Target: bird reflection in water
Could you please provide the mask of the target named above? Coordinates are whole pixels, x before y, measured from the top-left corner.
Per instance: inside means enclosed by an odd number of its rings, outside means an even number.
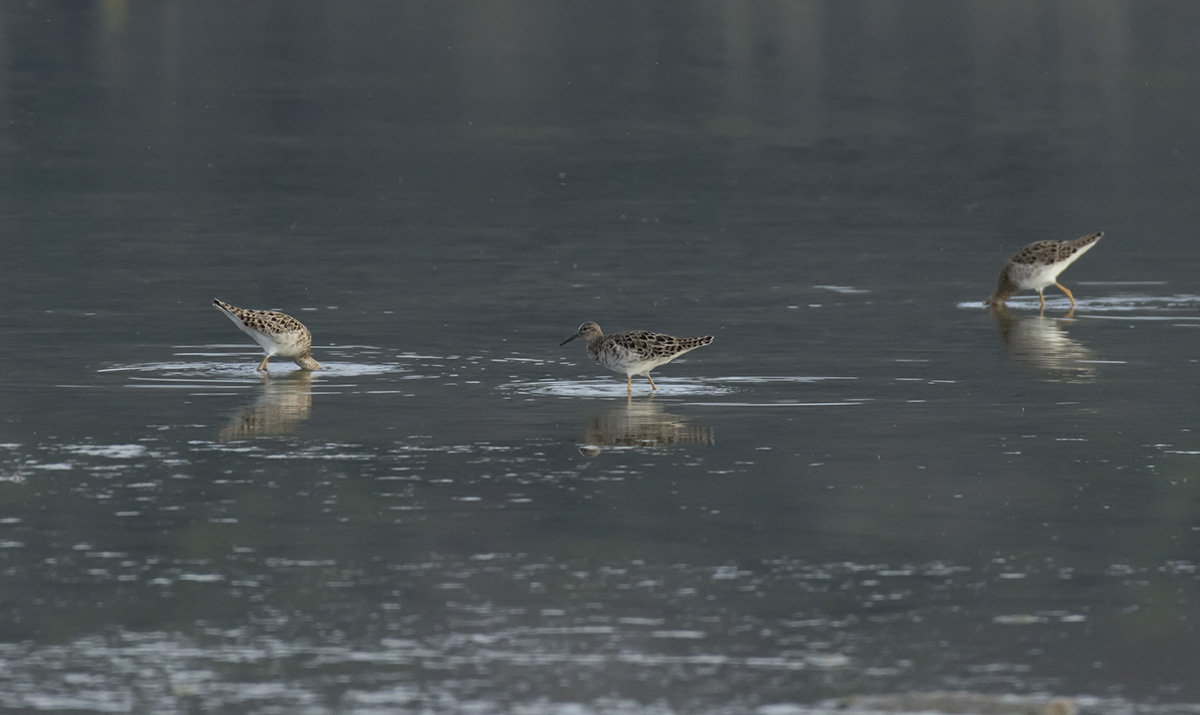
[[[989,309],[1007,347],[1010,358],[1015,364],[1041,371],[1054,373],[1064,380],[1081,382],[1093,380],[1097,377],[1095,352],[1069,337],[1063,325],[1073,319],[1074,309],[1057,319],[1039,315],[1019,315],[1003,306],[995,306]]]
[[[634,448],[653,449],[692,444],[711,445],[715,443],[713,429],[706,426],[688,424],[683,417],[665,412],[650,398],[645,400],[630,401],[622,406],[595,413],[590,417],[582,442],[578,444],[578,450],[584,457],[596,457],[606,448]]]
[[[257,398],[250,404],[239,410],[219,433],[219,441],[230,441],[256,436],[280,435],[295,432],[301,423],[309,417],[311,409],[313,373],[306,370],[297,370],[287,375],[263,380]]]

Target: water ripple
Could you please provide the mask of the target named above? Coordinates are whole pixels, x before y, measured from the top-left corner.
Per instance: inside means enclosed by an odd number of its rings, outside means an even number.
[[[1141,295],[1124,295],[1089,297],[1076,296],[1076,313],[1078,317],[1102,317],[1085,315],[1085,313],[1129,313],[1138,311],[1156,313],[1174,313],[1200,310],[1200,296],[1188,294],[1179,294],[1163,296]],[[1006,305],[1012,309],[1040,310],[1040,305],[1037,295],[1031,295],[1010,299]],[[1050,310],[1070,309],[1069,302],[1063,297],[1047,295],[1046,308]],[[981,301],[964,301],[957,304],[959,309],[988,309],[988,305]],[[1182,318],[1175,314],[1168,316],[1134,318],[1130,316],[1121,316],[1128,319],[1161,320],[1195,319],[1200,321],[1200,316],[1192,318]]]
[[[511,382],[501,385],[499,389],[516,392],[521,394],[566,397],[585,397],[624,398],[628,396],[627,386],[618,380],[594,379],[596,380],[548,380]],[[675,397],[728,394],[735,390],[719,384],[712,384],[712,380],[677,378],[662,378],[655,380],[659,390],[652,391],[648,383],[643,380],[640,385],[635,383],[633,394],[635,398],[652,395],[664,397]]]

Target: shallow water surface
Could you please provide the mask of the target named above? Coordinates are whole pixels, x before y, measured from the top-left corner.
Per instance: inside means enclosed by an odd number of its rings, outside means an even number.
[[[1198,94],[1193,5],[1108,2],[1056,4],[706,3],[684,12],[664,4],[428,6],[405,3],[268,3],[243,7],[54,3],[0,7],[0,101],[6,254],[0,336],[0,708],[20,712],[799,714],[838,711],[1193,713],[1199,709],[1200,443],[1194,399],[1200,292],[1194,244]],[[558,346],[583,321],[716,339],[632,385],[590,362],[579,342]],[[1018,295],[1002,310],[983,306],[1002,261],[1029,241],[1096,231],[1106,239],[1060,278],[1077,297]],[[213,298],[291,313],[314,330],[316,373],[277,359],[261,374],[257,347],[208,305]]]

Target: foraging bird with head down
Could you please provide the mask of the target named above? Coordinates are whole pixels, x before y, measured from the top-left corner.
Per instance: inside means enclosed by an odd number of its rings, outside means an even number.
[[[1005,263],[999,275],[997,288],[985,302],[991,306],[1003,306],[1009,297],[1021,290],[1037,290],[1041,303],[1041,310],[1045,308],[1044,288],[1054,285],[1064,292],[1074,308],[1075,302],[1071,291],[1057,282],[1057,276],[1072,263],[1093,247],[1102,236],[1104,232],[1096,232],[1071,241],[1039,241],[1025,246]]]
[[[255,369],[266,372],[269,359],[275,356],[291,359],[304,370],[319,370],[322,366],[311,357],[311,331],[294,317],[276,311],[243,309],[214,299],[212,304],[259,344],[267,355]]]

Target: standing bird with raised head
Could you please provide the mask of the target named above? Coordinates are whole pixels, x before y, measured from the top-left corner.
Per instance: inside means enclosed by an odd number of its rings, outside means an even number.
[[[603,367],[627,376],[627,392],[632,395],[632,375],[645,375],[654,390],[658,389],[650,375],[650,371],[673,360],[683,354],[711,343],[715,339],[711,336],[692,338],[678,338],[663,334],[644,331],[631,331],[604,335],[597,323],[589,321],[583,323],[575,334],[560,343],[560,347],[578,338],[585,338],[587,355]]]

